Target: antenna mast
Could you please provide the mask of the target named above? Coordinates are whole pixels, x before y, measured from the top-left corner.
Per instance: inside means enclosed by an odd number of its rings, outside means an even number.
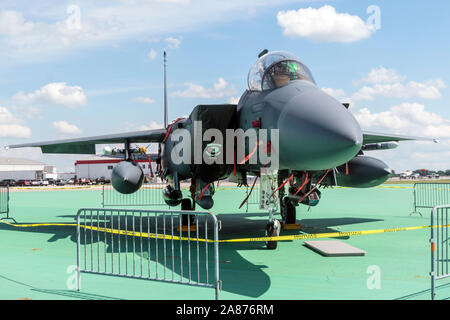
[[[167,87],[166,70],[166,64],[167,60],[166,59],[166,53],[164,50],[164,128],[167,128],[168,126],[168,114],[167,95]]]

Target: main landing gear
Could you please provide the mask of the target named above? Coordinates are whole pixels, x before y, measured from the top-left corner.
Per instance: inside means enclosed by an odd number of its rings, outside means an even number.
[[[280,211],[283,223],[283,225],[295,225],[296,223],[296,207],[288,197],[284,197],[280,202]]]

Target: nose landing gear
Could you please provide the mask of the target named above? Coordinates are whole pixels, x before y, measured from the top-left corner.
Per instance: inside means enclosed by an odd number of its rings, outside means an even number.
[[[265,236],[268,237],[277,237],[280,235],[280,231],[281,227],[280,223],[278,220],[274,219],[273,221],[268,223],[266,227]],[[269,249],[276,249],[278,241],[266,241],[266,248]]]

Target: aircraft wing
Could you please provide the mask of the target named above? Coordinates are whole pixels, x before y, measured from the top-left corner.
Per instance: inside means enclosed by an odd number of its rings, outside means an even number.
[[[438,141],[437,139],[420,137],[410,136],[391,134],[380,133],[367,131],[363,131],[363,145],[366,144],[373,143],[388,142],[397,141],[395,142],[402,141],[414,140],[431,141],[437,143]]]
[[[40,147],[43,153],[70,154],[96,154],[95,145],[98,144],[108,144],[123,143],[128,140],[130,143],[143,142],[163,142],[166,133],[166,129],[157,129],[155,130],[148,130],[132,132],[128,132],[119,134],[113,134],[73,139],[58,140],[52,141],[22,144],[8,146],[8,148]]]

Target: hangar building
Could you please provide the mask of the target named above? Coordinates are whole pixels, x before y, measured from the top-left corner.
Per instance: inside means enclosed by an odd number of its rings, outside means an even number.
[[[103,178],[109,180],[113,169],[119,162],[123,161],[123,159],[116,158],[100,157],[94,157],[84,160],[79,160],[75,162],[75,170],[77,179],[89,179],[93,180]],[[148,159],[139,159],[133,161],[138,163],[143,170],[145,176],[150,176],[151,173]],[[153,173],[157,172],[156,171],[156,163],[152,159],[151,164]]]
[[[9,179],[19,180],[23,179],[27,180],[42,179],[46,178],[46,172],[52,173],[56,172],[54,167],[48,166],[44,163],[32,160],[20,158],[16,158],[2,157],[0,160],[0,180]]]

